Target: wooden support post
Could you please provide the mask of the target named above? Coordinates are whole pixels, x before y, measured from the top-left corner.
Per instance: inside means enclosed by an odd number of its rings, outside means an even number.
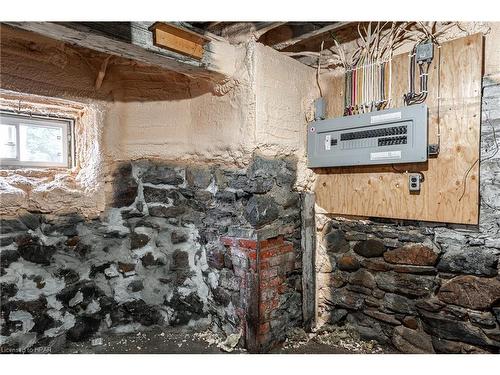
[[[316,310],[316,294],[315,253],[316,245],[315,206],[315,193],[304,193],[303,195],[301,211],[302,215],[301,241],[302,251],[302,280],[303,302],[303,314],[304,328],[309,331],[314,327]]]

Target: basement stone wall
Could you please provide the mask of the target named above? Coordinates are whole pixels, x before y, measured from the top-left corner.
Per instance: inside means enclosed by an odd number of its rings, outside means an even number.
[[[28,212],[16,217],[2,216],[0,228],[1,350],[31,350],[38,347],[51,346],[54,353],[67,340],[77,341],[89,338],[105,330],[120,332],[133,331],[155,324],[166,325],[186,325],[199,330],[207,328],[223,335],[242,334],[242,303],[245,299],[240,288],[241,276],[236,270],[240,260],[221,239],[230,228],[271,231],[288,244],[297,261],[286,273],[282,290],[283,301],[294,301],[293,310],[283,305],[282,315],[290,314],[289,323],[301,324],[301,304],[300,194],[292,190],[296,175],[296,166],[292,160],[268,159],[255,155],[247,169],[172,163],[147,159],[121,163],[112,175],[113,197],[111,206],[99,218],[91,220],[76,214],[55,215],[48,213]]]
[[[483,81],[483,94],[481,140],[480,189],[481,201],[479,226],[456,226],[431,223],[383,220],[353,220],[323,215],[316,215],[318,234],[317,261],[317,280],[319,324],[328,323],[342,324],[347,321],[355,326],[362,337],[390,345],[405,353],[500,353],[500,282],[499,269],[500,247],[500,152],[497,152],[500,132],[500,85],[486,78]]]

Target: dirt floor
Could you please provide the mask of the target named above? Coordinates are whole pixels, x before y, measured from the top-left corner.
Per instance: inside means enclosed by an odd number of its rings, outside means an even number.
[[[182,328],[163,327],[155,326],[147,330],[123,334],[110,333],[77,343],[68,342],[62,353],[120,354],[201,354],[248,353],[243,349],[232,347],[237,340],[232,344],[222,340],[210,332],[195,332]],[[313,333],[307,333],[300,329],[293,329],[288,332],[286,342],[270,351],[271,354],[334,354],[391,353],[390,349],[384,348],[372,341],[366,341],[360,340],[356,333],[348,327],[337,327],[329,326]]]

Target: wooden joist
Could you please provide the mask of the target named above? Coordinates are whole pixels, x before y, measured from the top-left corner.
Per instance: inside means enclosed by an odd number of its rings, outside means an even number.
[[[295,37],[276,44],[272,46],[275,49],[280,51],[285,49],[300,42],[307,40],[325,33],[341,29],[352,22],[336,22],[329,25],[322,27],[318,29]]]
[[[209,40],[209,39],[199,34],[195,33],[190,30],[175,25],[159,22],[157,22],[151,26],[150,29],[153,34],[153,41],[154,45],[161,48],[165,48],[174,52],[200,60],[202,59],[204,51],[204,46]]]
[[[138,61],[147,64],[163,68],[191,76],[212,80],[222,80],[233,72],[226,73],[217,66],[212,65],[210,61],[217,61],[217,47],[222,41],[217,41],[217,45],[204,51],[203,60],[155,46],[153,42],[153,36],[149,28],[154,23],[150,22],[111,23],[102,22],[96,23],[83,23],[73,22],[67,23],[45,22],[4,22],[5,24],[43,35],[70,44]]]

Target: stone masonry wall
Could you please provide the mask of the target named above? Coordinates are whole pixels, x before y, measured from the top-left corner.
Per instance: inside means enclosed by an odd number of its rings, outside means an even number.
[[[495,134],[500,134],[500,85],[485,79],[483,83],[483,115],[481,147],[480,182],[481,205],[479,226],[449,226],[440,224],[383,220],[351,220],[318,215],[317,219],[319,234],[317,257],[319,316],[320,322],[341,323],[347,321],[357,327],[361,336],[388,344],[405,353],[472,353],[487,352],[498,353],[500,349],[500,284],[499,267],[500,245],[500,154]]]
[[[187,325],[197,329],[209,328],[215,332],[227,335],[241,333],[241,295],[238,256],[220,241],[230,227],[273,231],[290,243],[295,257],[300,261],[300,195],[292,190],[295,179],[295,165],[292,161],[266,159],[256,156],[246,170],[208,166],[180,165],[147,160],[122,163],[111,177],[114,193],[112,205],[97,220],[85,220],[77,215],[59,216],[29,212],[19,217],[2,217],[0,229],[1,289],[1,327],[0,344],[2,349],[21,350],[49,345],[56,351],[67,340],[83,340],[97,334],[102,330],[128,331],[155,324],[170,325]],[[301,269],[298,261],[287,273],[284,295],[295,303],[294,310],[284,306],[293,324],[300,324],[300,285]]]

